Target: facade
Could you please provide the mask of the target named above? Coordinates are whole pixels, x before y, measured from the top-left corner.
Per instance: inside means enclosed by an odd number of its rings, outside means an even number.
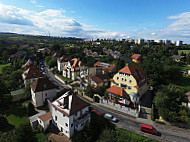
[[[136,63],[140,63],[141,59],[141,54],[133,54],[131,57],[132,61]]]
[[[176,41],[175,45],[178,46],[182,46],[183,45],[183,41]]]
[[[89,84],[95,88],[99,87],[102,86],[100,87],[104,86],[108,86],[111,78],[106,74],[101,74],[103,75],[99,75],[91,76],[89,78]]]
[[[124,91],[130,96],[130,100],[133,102],[138,103],[140,96],[144,94],[147,90],[147,80],[146,75],[142,69],[137,65],[133,63],[128,65],[127,65],[123,68],[116,74],[115,74],[111,83],[111,87],[107,90],[110,94],[115,94],[114,92],[110,91],[113,86],[116,86],[120,88],[120,90]],[[113,89],[116,90],[116,88]]]
[[[63,68],[63,76],[69,78],[73,80],[77,80],[75,79],[80,78],[80,74],[85,70],[86,70],[87,67],[81,62],[79,58],[73,58],[73,59],[67,62]]]
[[[90,122],[90,114],[88,113],[89,109],[89,104],[78,97],[74,94],[70,94],[70,92],[66,92],[66,93],[52,103],[52,122],[59,130],[60,131],[68,137],[72,137],[75,131],[81,131],[84,127],[87,122]]]
[[[52,101],[53,99],[56,95],[56,86],[47,78],[39,78],[30,85],[31,89],[32,101],[35,107],[39,107],[44,105],[47,100],[48,100]]]
[[[37,117],[38,123],[38,124],[42,126],[44,130],[45,131],[52,122],[52,113],[50,110],[50,112],[43,114]]]
[[[98,62],[94,64],[94,67],[101,67],[102,69],[103,75],[106,71],[110,72],[114,72],[115,70],[115,65],[114,64],[110,64],[102,62]]]
[[[25,68],[27,67],[23,68],[28,70],[25,70],[23,74],[22,73],[22,77],[24,81],[24,85],[27,86],[27,84],[31,83],[39,78],[41,78],[46,77],[36,68],[38,67],[33,66],[35,67],[30,67],[34,65],[29,65],[29,67]]]
[[[65,62],[66,63],[72,59],[70,56],[65,56],[67,57],[62,56],[61,58],[57,59],[58,72],[59,71],[63,71],[63,67],[65,66]]]
[[[135,44],[144,44],[145,40],[143,39],[136,39],[135,42]]]

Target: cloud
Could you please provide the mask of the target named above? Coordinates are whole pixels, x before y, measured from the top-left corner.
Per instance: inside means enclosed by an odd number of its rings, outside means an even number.
[[[96,26],[91,25],[87,25],[83,23],[81,23],[72,18],[65,16],[65,11],[62,9],[54,10],[56,9],[47,9],[43,11],[39,12],[32,11],[12,6],[4,5],[0,4],[0,31],[5,32],[13,32],[27,34],[34,34],[47,35],[49,31],[51,35],[56,36],[63,36],[67,37],[69,36],[73,37],[90,38],[114,38],[127,37],[127,35],[123,32],[112,32],[108,30],[101,29],[97,29]],[[34,0],[33,3],[35,3]]]
[[[37,4],[36,0],[30,0],[31,5],[32,4],[36,4],[35,5]]]
[[[44,6],[43,5],[39,5],[36,0],[30,0],[30,3],[36,6],[36,7],[43,8]]]

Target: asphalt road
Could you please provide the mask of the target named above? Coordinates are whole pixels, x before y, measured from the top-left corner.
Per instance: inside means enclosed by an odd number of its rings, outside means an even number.
[[[183,129],[172,126],[168,126],[159,124],[155,124],[154,126],[161,134],[161,136],[152,135],[147,133],[141,132],[140,129],[141,122],[138,121],[137,118],[133,117],[118,111],[108,108],[96,103],[94,103],[84,98],[83,99],[91,104],[93,108],[94,108],[103,113],[109,113],[116,117],[119,121],[118,123],[115,123],[115,125],[121,128],[123,128],[134,132],[151,138],[156,139],[160,141],[164,141],[181,142],[190,142],[190,130]],[[67,86],[57,80],[51,72],[49,72],[47,67],[45,65],[45,71],[48,78],[53,81],[55,85],[59,86],[59,90],[63,89]]]

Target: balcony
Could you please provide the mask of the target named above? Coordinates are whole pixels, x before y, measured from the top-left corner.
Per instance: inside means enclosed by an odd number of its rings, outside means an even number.
[[[90,114],[91,113],[87,112],[86,113],[76,119],[75,120],[76,123],[79,124],[83,123],[84,122],[90,118]]]

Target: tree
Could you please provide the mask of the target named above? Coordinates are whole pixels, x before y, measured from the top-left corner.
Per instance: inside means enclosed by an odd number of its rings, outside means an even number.
[[[31,93],[30,84],[27,84],[27,85],[24,90],[24,93],[26,98],[30,98],[31,97]]]
[[[5,107],[8,103],[9,105],[11,101],[11,97],[12,96],[8,95],[9,91],[7,87],[3,81],[1,79],[0,82],[0,108]]]
[[[7,131],[10,127],[10,125],[7,120],[6,117],[5,117],[1,115],[0,116],[0,131],[3,132]]]
[[[99,140],[95,141],[98,142],[115,142],[116,140],[116,138],[113,133],[110,129],[107,129],[103,130],[102,134],[100,136]]]
[[[20,126],[16,128],[15,133],[15,138],[14,136],[15,142],[37,142],[37,138],[35,137],[35,133],[30,125],[31,124],[21,124]]]
[[[186,61],[190,63],[190,53],[188,53],[186,59],[188,60]]]
[[[163,117],[163,119],[168,120],[166,121],[174,122],[179,121],[179,117],[180,115],[179,113],[181,109],[181,102],[184,97],[184,90],[181,88],[175,85],[169,84],[171,85],[165,86],[162,90],[162,91],[157,92],[156,95],[154,99],[154,103],[156,107],[158,110],[159,115]]]
[[[32,116],[32,115],[36,114],[36,112],[32,103],[30,101],[27,107],[27,112],[28,116]]]

